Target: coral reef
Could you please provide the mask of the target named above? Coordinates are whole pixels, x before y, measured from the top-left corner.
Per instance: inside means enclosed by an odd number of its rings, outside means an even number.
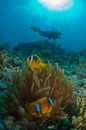
[[[8,56],[4,53],[0,52],[0,69],[4,69],[5,65],[7,65],[8,61]]]
[[[86,97],[84,97],[84,96],[80,98],[80,97],[77,96],[76,101],[76,108],[77,108],[79,112],[73,116],[72,117],[72,123],[76,129],[85,130],[86,128]]]
[[[68,54],[68,52],[66,50],[62,49],[61,48],[61,44],[55,44],[47,40],[42,40],[44,41],[39,40],[41,41],[36,41],[28,43],[20,43],[16,46],[14,48],[14,53],[19,56],[22,57],[26,58],[28,55],[37,54],[45,60],[43,61],[50,61],[52,63],[58,62],[60,64],[64,64],[67,57],[67,59],[69,59]]]
[[[83,50],[79,52],[69,52],[65,50],[61,49],[61,46],[50,42],[47,40],[43,40],[45,41],[37,41],[30,43],[21,43],[17,46],[15,48],[13,51],[9,48],[9,44],[7,43],[0,45],[0,129],[3,130],[37,130],[50,130],[48,129],[55,130],[85,130],[86,128],[86,49]],[[43,114],[42,118],[37,118],[30,115],[29,114],[26,108],[25,103],[26,102],[30,102],[32,103],[42,97],[47,96],[48,98],[49,94],[54,100],[54,105],[52,111],[48,114],[44,116]],[[34,72],[31,72],[26,66],[26,57],[31,55],[35,53],[39,55],[39,56],[47,62],[50,61],[52,64],[48,70],[38,70]],[[73,85],[69,82],[73,82],[74,86],[72,89]],[[57,64],[54,63],[58,62],[59,66],[59,68]],[[61,69],[64,69],[64,73],[63,75],[63,70]],[[68,92],[68,96],[67,98],[67,94]],[[72,101],[70,100],[73,99]]]
[[[0,70],[4,70],[6,68],[10,68],[15,67],[22,66],[22,62],[19,57],[18,57],[14,54],[13,53],[9,46],[9,43],[5,43],[1,45],[0,46]]]

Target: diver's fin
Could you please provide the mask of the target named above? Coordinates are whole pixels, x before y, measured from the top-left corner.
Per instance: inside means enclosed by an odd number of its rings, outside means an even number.
[[[33,30],[33,31],[40,32],[40,28],[38,27],[32,26],[29,28]]]

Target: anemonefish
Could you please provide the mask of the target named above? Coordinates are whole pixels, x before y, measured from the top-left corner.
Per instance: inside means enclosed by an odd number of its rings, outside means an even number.
[[[48,97],[50,98],[44,97],[42,98],[41,98],[36,101],[31,103],[27,102],[26,101],[25,106],[27,110],[29,115],[36,117],[41,117],[50,113],[52,110],[54,102],[52,98]]]
[[[37,69],[46,68],[50,67],[49,66],[49,63],[45,64],[47,63],[44,63],[44,62],[38,55],[34,54],[35,55],[31,55],[31,56],[26,58],[26,61],[29,68],[33,71]]]

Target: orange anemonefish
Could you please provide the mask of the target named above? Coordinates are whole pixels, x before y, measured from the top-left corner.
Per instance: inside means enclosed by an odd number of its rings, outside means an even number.
[[[42,98],[41,98],[36,101],[32,103],[30,103],[26,102],[25,105],[28,112],[28,114],[30,114],[32,116],[36,117],[40,117],[44,115],[46,115],[50,113],[53,107],[54,102],[52,98],[48,97],[50,98],[44,97]]]
[[[31,55],[29,58],[28,56],[26,60],[27,64],[32,71],[37,70],[35,69],[48,68],[49,67],[49,63],[45,64],[44,62],[38,55],[34,54],[35,55]]]

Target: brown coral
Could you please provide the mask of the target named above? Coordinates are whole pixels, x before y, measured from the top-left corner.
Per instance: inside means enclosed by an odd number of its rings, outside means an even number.
[[[68,81],[64,75],[63,70],[59,69],[58,64],[53,65],[55,66],[50,65],[50,66],[47,70],[43,69],[36,70],[33,72],[29,71],[27,68],[25,69],[13,72],[12,78],[12,82],[9,82],[8,80],[7,86],[8,84],[8,89],[4,98],[4,110],[5,110],[11,114],[17,115],[17,116],[30,122],[32,120],[34,120],[36,122],[34,117],[29,117],[31,116],[27,114],[27,111],[25,107],[25,102],[33,102],[37,100],[42,97],[51,97],[54,101],[54,106],[50,114],[50,116],[46,117],[37,118],[37,121],[41,121],[39,122],[44,123],[47,121],[51,121],[57,119],[66,115],[65,111],[64,111],[72,99],[73,97],[73,88],[72,84]]]
[[[8,61],[8,56],[4,53],[0,52],[0,69],[3,69],[7,63]]]

